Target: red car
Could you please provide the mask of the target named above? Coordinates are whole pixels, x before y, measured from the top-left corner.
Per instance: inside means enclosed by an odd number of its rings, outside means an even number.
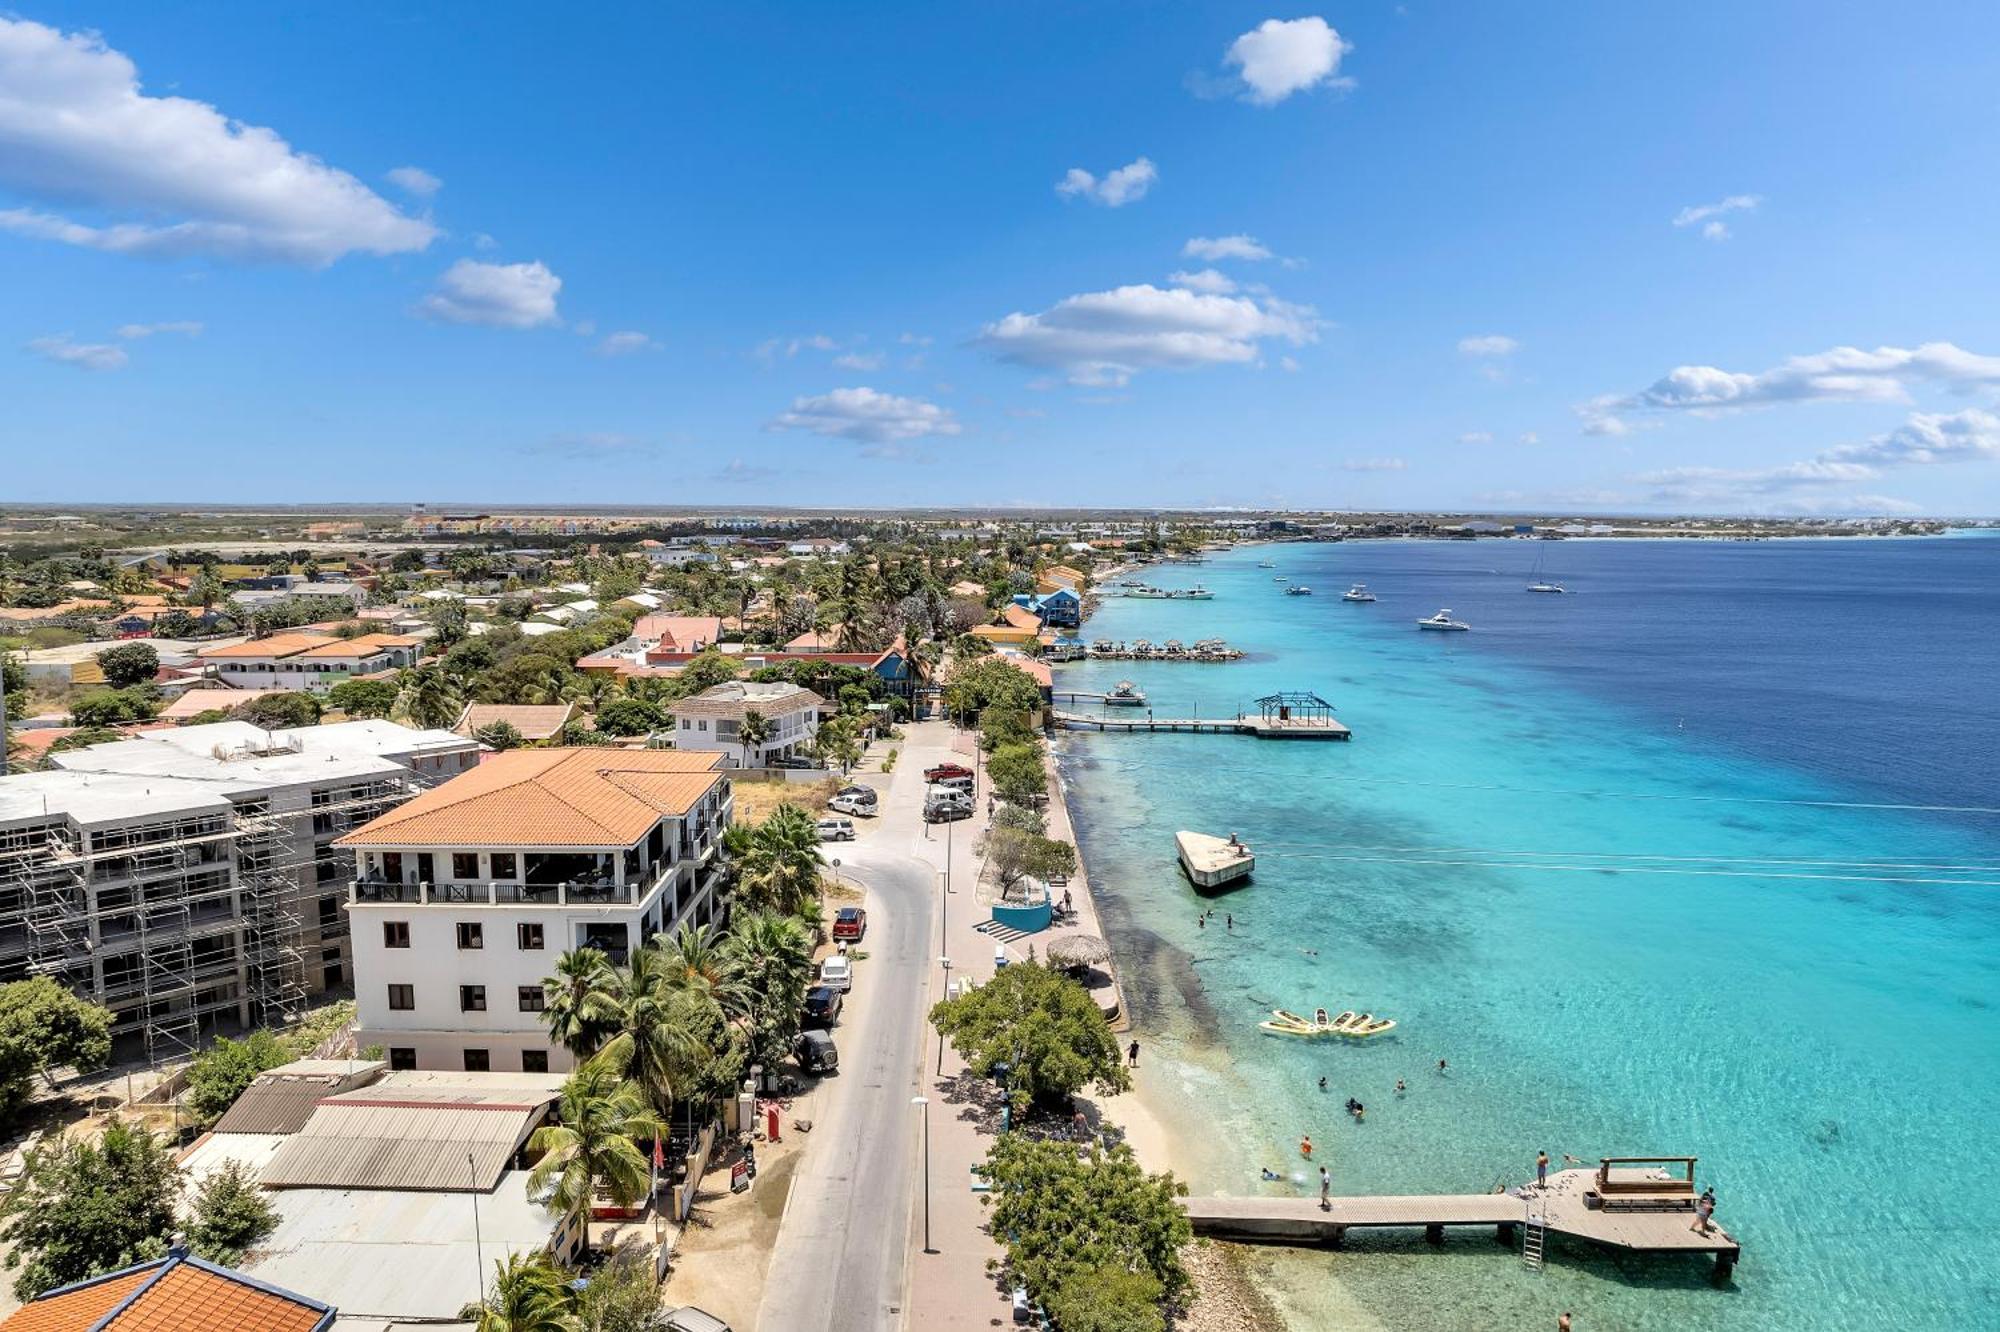
[[[863,938],[866,928],[866,913],[864,909],[856,907],[842,907],[837,910],[832,929],[832,936],[835,940],[846,941],[857,941]]]
[[[954,763],[948,763],[926,770],[924,774],[925,780],[930,783],[936,783],[948,779],[971,778],[975,775],[972,770]]]

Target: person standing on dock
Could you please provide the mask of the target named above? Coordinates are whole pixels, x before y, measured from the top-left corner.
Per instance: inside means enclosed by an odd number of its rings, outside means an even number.
[[[1713,1190],[1704,1192],[1697,1200],[1695,1208],[1695,1220],[1688,1229],[1704,1235],[1710,1233],[1711,1228],[1710,1219],[1713,1213],[1715,1204]]]
[[[1330,1211],[1332,1207],[1331,1200],[1331,1180],[1330,1173],[1327,1167],[1323,1165],[1320,1168],[1320,1205],[1322,1210]]]
[[[1540,1150],[1536,1160],[1536,1168],[1537,1188],[1545,1190],[1547,1185],[1547,1176],[1550,1159],[1545,1150]]]

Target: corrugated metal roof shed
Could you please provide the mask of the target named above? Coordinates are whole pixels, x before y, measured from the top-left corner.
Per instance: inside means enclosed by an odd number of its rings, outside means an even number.
[[[214,1133],[294,1134],[301,1131],[322,1099],[360,1086],[380,1076],[386,1066],[380,1061],[302,1061],[260,1074],[214,1126]]]
[[[260,1182],[267,1188],[346,1188],[399,1190],[490,1191],[557,1095],[560,1079],[551,1074],[542,1086],[533,1083],[469,1086],[462,1083],[414,1084],[392,1080],[319,1100],[307,1121],[261,1173]]]

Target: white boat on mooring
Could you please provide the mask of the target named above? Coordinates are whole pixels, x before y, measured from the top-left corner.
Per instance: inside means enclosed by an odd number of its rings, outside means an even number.
[[[1313,592],[1310,586],[1299,584],[1295,584],[1285,588],[1285,596],[1312,596]]]
[[[1467,631],[1472,627],[1468,624],[1454,619],[1451,610],[1447,608],[1438,610],[1433,616],[1419,619],[1416,623],[1420,629],[1435,631]]]
[[[1376,602],[1377,598],[1364,583],[1356,583],[1342,596],[1342,600],[1348,602]]]

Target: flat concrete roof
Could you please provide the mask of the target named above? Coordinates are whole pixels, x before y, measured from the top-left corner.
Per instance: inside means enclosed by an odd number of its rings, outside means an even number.
[[[56,770],[15,774],[0,779],[0,824],[27,822],[51,815],[65,815],[80,825],[123,823],[151,817],[203,812],[226,813],[231,807],[224,794],[211,785],[169,777]]]
[[[269,732],[239,720],[145,732],[131,739],[55,754],[51,761],[64,770],[180,778],[236,790],[256,790],[323,780],[331,776],[389,775],[403,770],[389,755],[463,751],[474,743],[445,730],[415,730],[385,720],[373,719]]]

